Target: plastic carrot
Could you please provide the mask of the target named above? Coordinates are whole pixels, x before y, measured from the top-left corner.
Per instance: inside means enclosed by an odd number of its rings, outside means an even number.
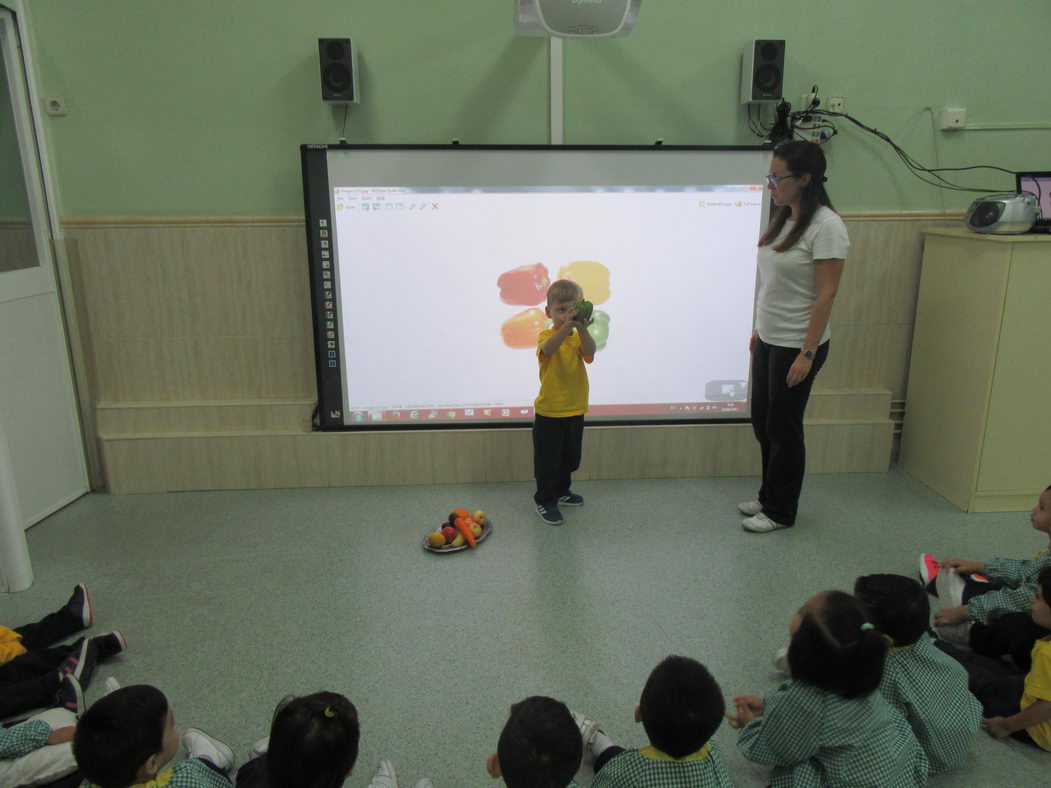
[[[465,538],[469,546],[473,548],[477,546],[477,541],[470,529],[461,516],[455,519],[454,525]]]

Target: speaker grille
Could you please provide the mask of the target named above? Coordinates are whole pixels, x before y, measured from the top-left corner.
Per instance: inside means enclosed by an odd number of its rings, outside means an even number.
[[[977,206],[970,219],[971,226],[976,227],[986,227],[990,226],[1000,219],[1004,211],[1005,205],[1001,202],[983,202]]]
[[[344,93],[350,86],[352,81],[352,77],[349,69],[341,63],[331,63],[324,70],[322,77],[325,89],[335,93]]]
[[[754,85],[761,93],[766,94],[772,93],[779,87],[781,80],[781,70],[774,65],[768,63],[760,66],[756,69],[754,76]]]

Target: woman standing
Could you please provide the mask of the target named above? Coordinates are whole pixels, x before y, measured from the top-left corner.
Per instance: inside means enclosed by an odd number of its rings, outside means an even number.
[[[776,147],[767,178],[774,206],[778,208],[759,242],[758,262],[759,280],[755,328],[750,339],[752,426],[762,454],[762,481],[757,500],[739,504],[740,511],[748,517],[741,522],[746,530],[762,533],[794,526],[805,468],[803,415],[814,380],[829,352],[829,319],[849,246],[845,224],[832,207],[824,185],[826,162],[820,146],[806,141],[788,141]]]

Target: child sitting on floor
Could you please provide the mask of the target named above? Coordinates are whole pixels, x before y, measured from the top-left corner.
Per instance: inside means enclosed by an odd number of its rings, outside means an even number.
[[[495,779],[502,779],[509,788],[577,788],[574,777],[581,764],[583,748],[580,730],[568,708],[561,702],[545,696],[532,696],[512,705],[510,715],[500,735],[497,752],[487,758],[487,772]]]
[[[964,665],[968,673],[970,689],[980,701],[986,716],[982,721],[991,735],[998,738],[1010,736],[1051,751],[1051,633],[1037,640],[1031,651],[1031,669],[1025,675],[1001,661],[958,648],[943,641],[937,641],[936,645]],[[1051,632],[1051,567],[1046,567],[1038,575],[1035,593],[1030,600],[1031,616],[1038,625]]]
[[[732,785],[722,754],[711,739],[721,723],[725,709],[722,693],[716,681],[701,663],[684,656],[668,656],[651,672],[634,713],[635,721],[642,723],[650,743],[647,747],[628,750],[614,745],[595,723],[575,713],[586,751],[593,756],[595,776],[590,788],[634,788],[638,786],[660,786],[664,788],[721,788]]]
[[[252,747],[252,758],[237,771],[236,788],[339,788],[351,773],[358,756],[360,729],[356,706],[342,694],[331,692],[319,692],[310,695],[286,698],[277,707],[268,737]],[[392,761],[382,761],[368,788],[398,788],[398,782]],[[432,788],[430,780],[420,780],[415,788]]]
[[[1034,592],[1036,578],[1042,569],[1051,565],[1051,554],[1046,547],[1031,560],[993,558],[986,562],[968,561],[957,558],[948,558],[926,570],[925,577],[934,579],[942,607],[934,616],[934,624],[940,637],[954,644],[970,648],[977,653],[995,658],[1010,655],[1022,673],[1028,672],[1031,649],[1035,641],[1049,634],[1047,629],[1034,622],[1029,614],[1029,599]],[[1030,512],[1030,527],[1051,538],[1051,485],[1039,497],[1037,504]],[[988,579],[989,583],[974,583],[969,576],[979,572]],[[921,565],[931,565],[928,560]]]
[[[890,574],[871,574],[856,579],[854,594],[866,607],[878,630],[891,641],[879,687],[881,693],[890,705],[901,713],[910,724],[928,759],[931,775],[963,766],[978,729],[982,711],[979,703],[969,690],[966,671],[946,654],[936,648],[927,633],[930,616],[929,602],[922,586],[911,578]]]
[[[82,715],[73,738],[73,752],[78,766],[85,778],[84,788],[128,788],[153,781],[166,788],[231,788],[226,773],[233,765],[233,754],[226,745],[197,729],[187,729],[181,738],[189,758],[165,768],[179,751],[179,733],[166,697],[160,690],[148,685],[134,685],[115,690],[99,700]]]
[[[77,769],[71,747],[76,724],[76,711],[67,708],[55,707],[40,713],[23,722],[7,727],[0,727],[0,786],[7,788],[20,788],[24,786],[39,786],[51,783],[73,773]],[[76,682],[72,677],[66,677],[63,682]]]
[[[811,596],[792,618],[787,659],[791,679],[762,698],[748,695],[733,698],[737,713],[727,716],[732,726],[741,729],[738,744],[747,759],[775,767],[770,778],[773,788],[792,786],[871,786],[875,788],[902,788],[927,785],[928,761],[907,722],[889,706],[877,690],[882,676],[886,645],[856,598],[839,591],[823,591]]]

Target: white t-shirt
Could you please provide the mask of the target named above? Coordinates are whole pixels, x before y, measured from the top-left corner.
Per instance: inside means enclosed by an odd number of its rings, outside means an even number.
[[[813,261],[827,259],[845,259],[850,245],[845,223],[834,211],[822,205],[814,214],[808,227],[796,244],[784,252],[776,252],[773,247],[779,244],[794,226],[794,221],[788,220],[773,244],[761,247],[758,253],[759,287],[756,310],[756,328],[762,341],[772,345],[795,348],[800,347],[805,339],[813,306],[816,299],[816,271]],[[831,334],[827,325],[819,343],[826,342]]]

